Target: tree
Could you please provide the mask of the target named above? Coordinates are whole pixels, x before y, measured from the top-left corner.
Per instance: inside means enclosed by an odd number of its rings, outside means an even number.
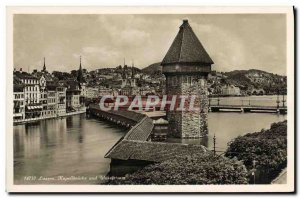
[[[255,168],[259,170],[261,177],[261,182],[268,183],[286,166],[287,162],[287,121],[283,121],[285,122],[273,123],[269,130],[262,130],[261,132],[251,133],[238,137],[231,142],[230,143],[225,155],[230,158],[236,158],[243,161],[248,170],[253,169],[253,161],[256,160]]]
[[[132,174],[126,174],[125,179],[119,180],[112,180],[110,184],[247,184],[247,171],[245,167],[241,162],[236,159],[231,159],[221,156],[215,156],[210,152],[205,153],[200,153],[196,155],[186,156],[177,156],[173,159],[158,163],[150,165]]]

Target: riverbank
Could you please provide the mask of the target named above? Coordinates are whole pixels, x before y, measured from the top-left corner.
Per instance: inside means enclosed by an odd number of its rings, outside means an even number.
[[[63,115],[57,115],[42,117],[35,118],[31,118],[19,120],[15,120],[13,121],[13,125],[18,125],[25,124],[34,123],[44,120],[59,118],[67,117],[70,116],[77,115],[81,114],[86,113],[86,108],[83,109],[78,111],[73,112],[69,112]]]

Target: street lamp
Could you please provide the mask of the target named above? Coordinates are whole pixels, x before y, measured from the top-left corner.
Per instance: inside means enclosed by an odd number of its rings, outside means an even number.
[[[255,176],[256,168],[255,169],[256,163],[258,161],[254,160],[253,161],[253,170],[252,168],[253,181],[254,185],[256,183],[255,178],[256,180]]]

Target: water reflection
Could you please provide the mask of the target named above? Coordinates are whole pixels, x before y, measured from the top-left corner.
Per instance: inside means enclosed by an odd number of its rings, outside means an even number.
[[[203,145],[207,147],[211,150],[213,150],[213,138],[215,134],[216,140],[216,150],[219,154],[225,152],[228,143],[236,137],[240,135],[241,136],[247,133],[256,132],[261,131],[262,128],[266,129],[270,128],[271,123],[282,121],[286,119],[286,115],[271,114],[265,113],[242,113],[236,112],[228,113],[230,112],[223,113],[217,112],[219,113],[209,113],[208,118],[208,126],[209,132],[208,137],[199,139],[175,139],[171,138],[167,140],[170,142],[176,142],[190,144],[199,144]]]
[[[92,119],[85,119],[84,115],[79,116],[74,116],[61,119],[55,119],[43,121],[37,126],[26,126],[24,125],[14,126],[14,178],[16,184],[45,183],[51,183],[51,181],[24,181],[24,176],[41,176],[56,177],[61,175],[66,177],[77,176],[87,176],[106,175],[109,170],[109,159],[104,159],[105,154],[125,132],[124,130],[100,121]],[[63,184],[68,183],[98,183],[98,181],[83,181],[63,182]]]
[[[24,125],[14,126],[14,178],[15,184],[47,184],[51,183],[58,184],[96,184],[102,181],[97,180],[60,181],[24,181],[25,176],[38,176],[56,177],[61,175],[66,177],[77,176],[95,177],[96,176],[105,176],[109,172],[110,166],[110,160],[103,157],[106,153],[125,133],[125,129],[121,129],[102,121],[91,118],[87,119],[84,114],[60,119],[55,119],[42,121],[38,126],[26,126]],[[208,119],[209,135],[207,138],[197,139],[187,139],[183,140],[177,139],[170,139],[169,141],[193,144],[201,144],[206,146],[210,149],[213,149],[213,136],[216,135],[216,150],[219,152],[225,152],[228,142],[239,135],[243,135],[250,132],[259,131],[263,128],[269,128],[271,123],[281,121],[286,119],[286,115],[251,113],[209,113]]]

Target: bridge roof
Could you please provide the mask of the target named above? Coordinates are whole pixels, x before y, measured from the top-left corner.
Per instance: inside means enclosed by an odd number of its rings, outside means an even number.
[[[146,161],[159,162],[174,158],[177,154],[181,154],[185,155],[190,154],[194,154],[207,151],[204,146],[198,145],[192,145],[177,143],[173,143],[151,142],[147,141],[151,133],[154,126],[153,122],[151,118],[145,116],[142,120],[138,123],[122,138],[111,148],[105,156],[106,158],[110,158],[124,160],[141,160]]]
[[[187,144],[175,143],[151,142],[145,141],[123,140],[117,144],[105,157],[110,158],[122,160],[138,160],[156,162],[161,162],[166,160],[173,159],[177,154],[185,155],[189,155],[203,153],[208,151],[204,146],[198,145]]]
[[[194,32],[193,31],[187,20],[183,20],[183,24],[180,27],[179,31],[172,44],[164,58],[161,64],[162,65],[181,63],[197,63],[201,64],[210,65],[214,63],[206,51]]]
[[[154,126],[153,122],[151,118],[145,116],[142,120],[133,127],[132,128],[124,137],[124,139],[129,140],[133,140],[146,141],[149,137],[151,133]]]

